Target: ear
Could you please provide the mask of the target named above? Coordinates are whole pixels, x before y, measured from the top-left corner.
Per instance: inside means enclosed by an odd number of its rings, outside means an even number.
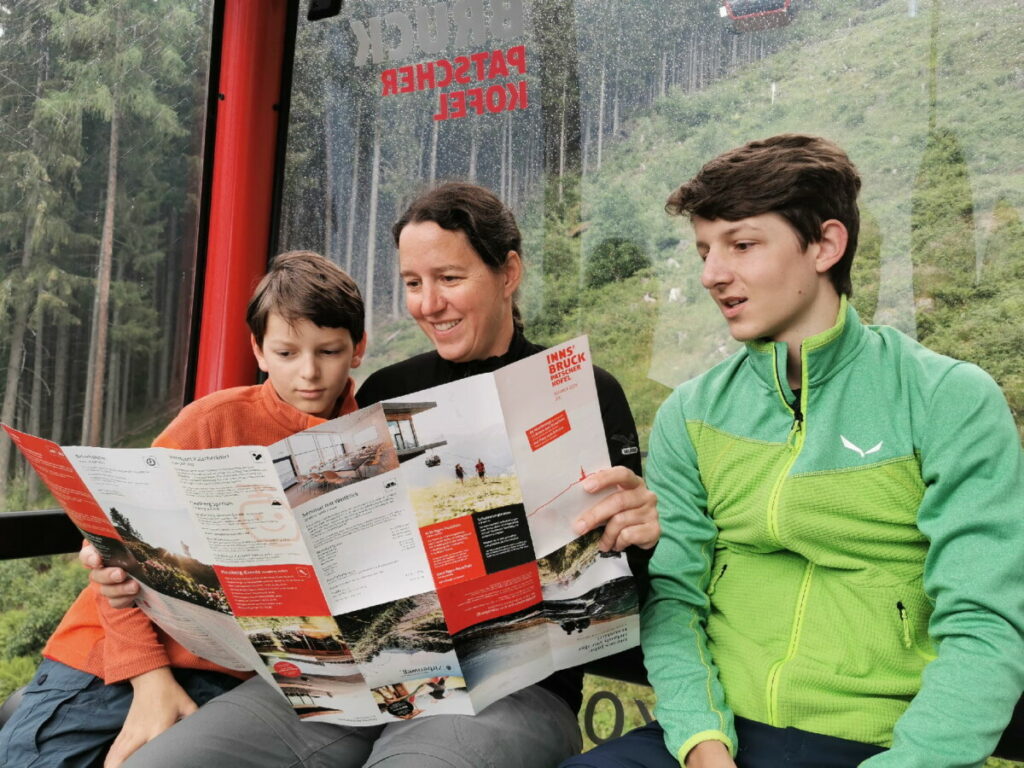
[[[818,273],[824,275],[843,257],[848,241],[848,233],[844,224],[836,219],[829,219],[822,224],[822,233],[820,241],[816,243],[818,250],[815,260],[815,267]]]
[[[510,298],[514,295],[520,284],[523,276],[523,264],[520,255],[515,251],[509,251],[506,262],[502,269],[505,275],[505,285],[504,294],[505,298]]]
[[[253,353],[258,363],[260,370],[264,372],[268,372],[267,364],[260,346],[257,342],[254,335],[250,333],[250,341]]]
[[[360,366],[366,350],[367,344],[367,334],[364,332],[363,336],[359,343],[355,345],[350,364],[350,368],[356,368]]]

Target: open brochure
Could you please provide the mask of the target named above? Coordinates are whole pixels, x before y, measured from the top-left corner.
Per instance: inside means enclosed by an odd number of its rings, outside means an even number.
[[[598,552],[598,531],[578,538],[570,523],[601,498],[584,492],[580,482],[590,474],[610,465],[587,341],[582,336],[500,369],[376,404],[293,435],[273,445],[190,451],[64,447],[4,427],[107,564],[121,566],[143,585],[138,604],[154,622],[194,653],[231,669],[253,669],[278,687],[303,719],[364,726],[435,714],[474,714],[496,700],[554,673],[631,647],[638,643],[637,593],[624,554]]]

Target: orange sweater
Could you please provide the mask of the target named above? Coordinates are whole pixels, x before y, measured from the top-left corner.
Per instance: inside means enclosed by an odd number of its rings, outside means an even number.
[[[119,610],[111,608],[94,584],[90,584],[77,598],[44,648],[43,656],[101,678],[108,684],[119,682],[163,666],[215,670],[246,678],[252,674],[228,670],[193,654],[156,626],[137,608]],[[249,445],[268,445],[325,420],[299,411],[281,400],[268,381],[262,385],[233,388],[213,393],[186,406],[154,442],[153,446],[177,449],[200,449]],[[354,383],[350,380],[342,396],[341,415],[355,410]]]

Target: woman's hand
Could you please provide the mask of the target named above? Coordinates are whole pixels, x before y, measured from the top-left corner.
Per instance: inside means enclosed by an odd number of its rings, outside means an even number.
[[[579,516],[574,524],[574,530],[580,535],[601,526],[605,527],[598,546],[601,551],[620,551],[631,545],[644,549],[652,549],[657,542],[660,534],[655,494],[647,488],[642,478],[626,467],[618,466],[591,474],[582,482],[583,488],[592,494],[610,488],[618,489]]]
[[[161,667],[132,678],[133,698],[124,725],[110,748],[104,763],[104,768],[117,768],[139,748],[172,726],[179,720],[195,712],[198,708],[186,691],[177,683],[168,667]]]
[[[104,567],[99,553],[93,545],[86,543],[79,553],[79,560],[82,565],[90,570],[90,580],[98,586],[99,591],[108,601],[113,608],[120,609],[132,607],[135,599],[139,592],[139,586],[137,582],[128,576],[124,569],[117,567]]]

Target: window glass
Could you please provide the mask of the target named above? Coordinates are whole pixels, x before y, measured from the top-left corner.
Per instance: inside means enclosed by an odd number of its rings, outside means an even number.
[[[0,0],[0,312],[2,421],[65,444],[146,444],[181,404],[191,301],[213,0],[97,0],[56,4],[47,0]],[[5,437],[0,438],[0,510],[56,507]]]
[[[442,2],[346,2],[340,17],[299,23],[280,247],[320,250],[352,272],[365,291],[372,316],[370,354],[359,375],[429,347],[404,310],[389,227],[414,194],[433,181],[465,177],[490,187],[512,206],[524,231],[528,280],[522,292],[528,337],[546,343],[589,332],[595,360],[621,379],[645,439],[656,408],[672,388],[735,350],[716,307],[703,295],[691,231],[662,209],[667,195],[715,154],[752,139],[790,130],[821,134],[845,147],[863,177],[861,244],[854,268],[854,304],[864,320],[892,324],[941,352],[978,363],[998,379],[1020,424],[1024,410],[1024,325],[1019,318],[1024,285],[1024,137],[1019,125],[1024,109],[1024,7],[1016,2],[947,3],[901,0],[848,3],[789,0],[711,4],[684,0],[457,0]]]

